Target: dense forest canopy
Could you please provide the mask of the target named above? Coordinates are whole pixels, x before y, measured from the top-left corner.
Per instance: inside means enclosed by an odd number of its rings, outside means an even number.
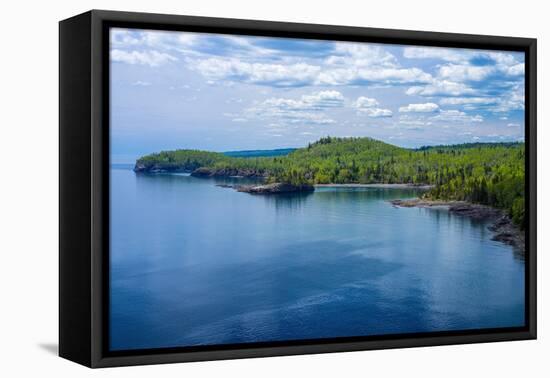
[[[479,143],[456,145],[423,147],[418,149],[406,149],[369,138],[345,138],[325,137],[303,148],[297,149],[283,156],[257,157],[233,157],[220,153],[192,150],[165,151],[140,158],[136,163],[136,170],[147,171],[158,170],[191,172],[200,168],[214,172],[235,172],[244,171],[265,177],[268,182],[282,182],[294,184],[361,183],[394,183],[431,184],[435,187],[425,194],[428,198],[448,200],[464,200],[505,209],[518,225],[524,227],[525,155],[524,143]]]

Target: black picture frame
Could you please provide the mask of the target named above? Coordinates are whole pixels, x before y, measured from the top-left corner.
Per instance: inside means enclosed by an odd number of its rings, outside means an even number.
[[[102,367],[289,355],[488,342],[535,339],[537,326],[536,257],[536,39],[396,30],[247,20],[92,10],[59,23],[59,186],[59,356],[90,367]],[[109,266],[109,85],[108,28],[113,26],[155,29],[330,40],[519,51],[525,52],[526,62],[525,136],[526,148],[526,195],[527,207],[525,274],[526,326],[521,328],[486,329],[474,331],[457,331],[315,340],[141,350],[129,352],[108,352],[108,340]]]

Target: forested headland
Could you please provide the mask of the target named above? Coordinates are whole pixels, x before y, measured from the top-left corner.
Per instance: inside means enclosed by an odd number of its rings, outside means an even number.
[[[403,148],[369,138],[345,138],[325,137],[303,148],[289,149],[287,154],[268,156],[237,157],[215,152],[192,150],[165,151],[144,156],[136,161],[135,172],[190,172],[197,177],[232,176],[263,177],[268,183],[278,182],[296,185],[337,183],[342,184],[354,183],[367,184],[378,183],[427,184],[435,186],[424,195],[431,199],[460,200],[483,204],[506,210],[515,223],[523,229],[525,206],[525,143],[478,143],[424,147],[416,149]]]

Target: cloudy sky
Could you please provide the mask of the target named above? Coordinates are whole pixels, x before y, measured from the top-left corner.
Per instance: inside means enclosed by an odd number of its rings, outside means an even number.
[[[359,43],[123,29],[111,29],[111,142],[113,162],[132,162],[140,155],[161,150],[187,148],[217,151],[300,147],[323,136],[368,136],[404,147],[469,142],[519,141],[524,137],[524,53]]]

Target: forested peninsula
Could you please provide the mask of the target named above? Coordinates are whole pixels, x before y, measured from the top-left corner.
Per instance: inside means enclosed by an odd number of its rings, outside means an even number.
[[[504,210],[519,228],[524,228],[525,162],[525,143],[476,143],[452,145],[431,146],[414,149],[403,148],[370,138],[347,138],[325,137],[303,148],[289,149],[287,154],[277,153],[272,156],[255,152],[251,157],[240,155],[194,150],[184,150],[164,151],[144,156],[136,160],[135,172],[155,173],[160,172],[187,172],[196,177],[223,177],[234,176],[263,178],[267,184],[284,184],[307,190],[316,184],[394,184],[429,185],[434,186],[423,195],[425,199],[447,201],[463,201],[485,205]]]

